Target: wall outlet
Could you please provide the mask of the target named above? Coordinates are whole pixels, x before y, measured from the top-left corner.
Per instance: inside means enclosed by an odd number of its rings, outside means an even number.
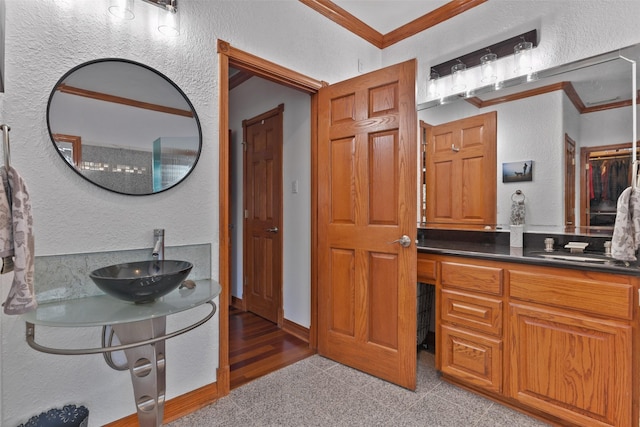
[[[291,187],[291,191],[293,194],[297,194],[299,189],[298,186],[298,180],[293,180],[292,183]]]

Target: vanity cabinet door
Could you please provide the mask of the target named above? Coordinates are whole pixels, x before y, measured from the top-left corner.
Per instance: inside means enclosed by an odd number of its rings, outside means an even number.
[[[623,427],[632,425],[632,327],[624,322],[596,319],[577,313],[526,304],[511,303],[509,307],[510,326],[508,395],[521,403],[580,426],[610,426]]]
[[[498,393],[502,393],[502,340],[450,325],[444,324],[441,328],[440,351],[442,364],[441,369],[442,373],[458,379],[468,384]]]

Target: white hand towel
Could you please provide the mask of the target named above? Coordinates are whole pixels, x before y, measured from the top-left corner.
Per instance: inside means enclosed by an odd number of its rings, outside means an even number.
[[[626,261],[637,261],[635,253],[640,246],[640,191],[628,187],[620,195],[617,202],[617,211],[612,240],[612,257],[619,260]]]
[[[33,222],[31,211],[31,202],[26,185],[21,177],[15,169],[10,166],[1,173],[5,191],[0,191],[0,257],[6,258],[14,256],[14,276],[11,288],[4,304],[4,314],[21,314],[33,310],[37,307],[34,289],[34,245]]]

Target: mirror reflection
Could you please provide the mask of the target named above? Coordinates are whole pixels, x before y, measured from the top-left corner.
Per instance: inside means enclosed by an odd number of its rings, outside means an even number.
[[[445,99],[425,102],[418,107],[418,115],[423,127],[423,140],[427,145],[424,161],[423,212],[421,220],[424,226],[455,227],[484,226],[508,228],[513,194],[519,189],[526,195],[526,229],[559,232],[594,232],[610,234],[615,216],[615,203],[620,192],[631,184],[632,169],[631,154],[635,134],[634,104],[638,95],[634,93],[635,61],[640,59],[640,44],[595,57],[538,72],[533,79],[507,82],[501,90],[486,86],[471,94],[463,94]],[[439,214],[429,213],[435,202],[428,193],[441,193],[442,173],[429,175],[429,170],[448,170],[439,163],[431,161],[439,143],[443,152],[457,150],[456,156],[465,150],[456,144],[440,142],[432,136],[441,128],[469,129],[465,122],[489,113],[495,113],[495,158],[488,157],[480,158],[478,153],[469,156],[467,164],[475,168],[490,167],[496,179],[487,186],[461,178],[458,188],[453,187],[451,192],[461,192],[460,203],[470,212],[470,201],[481,203],[492,200],[493,215],[475,223],[465,218],[480,218],[473,211],[449,221]],[[531,163],[531,181],[505,178],[510,165]],[[492,164],[482,166],[488,159]]]
[[[84,178],[105,189],[123,194],[144,195],[164,191],[176,185],[187,177],[197,162],[201,148],[201,128],[194,108],[184,93],[164,75],[142,64],[120,59],[104,59],[88,62],[72,69],[59,80],[50,96],[47,113],[49,131],[56,150],[68,165]]]

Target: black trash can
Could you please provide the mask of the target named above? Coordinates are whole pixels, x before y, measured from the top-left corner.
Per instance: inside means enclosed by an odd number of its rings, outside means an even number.
[[[66,405],[60,409],[52,409],[48,411],[32,417],[25,423],[18,426],[19,427],[88,427],[88,421],[89,411],[85,406]]]
[[[429,349],[427,339],[431,324],[432,310],[435,297],[435,286],[431,284],[417,282],[417,345]]]

